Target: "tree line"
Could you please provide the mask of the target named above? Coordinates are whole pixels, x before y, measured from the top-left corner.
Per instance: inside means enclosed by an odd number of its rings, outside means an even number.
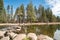
[[[50,8],[44,8],[44,6],[43,5],[39,5],[38,9],[36,6],[33,6],[32,2],[31,2],[26,6],[28,7],[24,7],[24,4],[22,4],[18,7],[17,8],[14,15],[13,14],[13,6],[8,5],[7,7],[7,11],[4,7],[4,5],[3,0],[0,0],[0,23],[13,22],[11,23],[21,22],[19,23],[28,22],[60,22],[60,17],[58,15],[57,17],[55,16]]]
[[[25,9],[23,4],[19,5],[21,6],[17,8],[15,13],[15,17],[17,17],[17,18],[16,22],[18,19],[18,23],[20,21],[21,22],[59,22],[60,21],[60,17],[58,15],[57,17],[55,16],[50,8],[44,8],[44,6],[40,5],[39,5],[38,9],[36,6],[34,7],[31,1],[27,6],[26,8],[25,6]],[[19,19],[20,19],[21,20],[19,20]]]

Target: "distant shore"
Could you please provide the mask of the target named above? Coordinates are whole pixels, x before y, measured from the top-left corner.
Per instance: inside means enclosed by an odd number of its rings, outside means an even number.
[[[55,25],[60,24],[60,22],[53,22],[47,23],[49,22],[45,23],[0,23],[0,26],[5,26],[3,25],[10,26],[15,26],[22,25],[20,26],[26,25],[24,26],[35,25]]]

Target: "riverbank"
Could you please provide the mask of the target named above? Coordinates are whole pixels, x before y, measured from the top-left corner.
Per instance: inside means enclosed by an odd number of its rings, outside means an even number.
[[[4,34],[3,31],[0,31],[0,34],[1,34],[3,35],[0,35],[0,37],[1,37],[0,40],[52,40],[54,39],[46,35],[41,34],[39,35],[34,34],[36,33],[32,33],[24,34],[26,33],[17,34],[11,31],[9,32],[5,31]]]
[[[55,25],[60,24],[60,22],[51,22],[49,23],[0,23],[0,26],[6,26],[4,25],[9,26],[13,26],[16,25],[14,26],[22,25],[20,26],[27,25],[25,26],[34,25]]]

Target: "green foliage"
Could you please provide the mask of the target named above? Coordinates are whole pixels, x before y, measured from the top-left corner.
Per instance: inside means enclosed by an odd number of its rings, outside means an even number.
[[[58,15],[57,18],[57,22],[60,22],[60,17]]]
[[[19,19],[18,18],[21,18],[20,19],[20,21],[21,23],[24,19],[24,15],[25,17],[24,12],[25,14],[24,9],[24,5],[22,4],[21,6],[16,9],[15,16],[14,17],[18,16],[16,17],[18,17],[17,19],[18,21]]]
[[[40,14],[39,19],[39,21],[43,22],[47,22],[47,19],[45,9],[41,4],[38,9],[38,13]]]
[[[47,8],[46,11],[46,15],[47,17],[49,22],[56,22],[56,16],[54,15],[53,14],[51,9],[49,8]]]
[[[27,6],[27,10],[26,8],[27,12],[27,21],[32,22],[36,20],[36,18],[34,12],[33,4],[31,3],[30,2]]]
[[[31,38],[27,38],[27,37],[22,40],[31,40]]]
[[[29,3],[25,9],[23,4],[21,4],[20,7],[17,8],[14,17],[13,17],[13,6],[10,7],[10,5],[7,6],[7,12],[6,11],[4,7],[4,3],[3,3],[3,0],[0,0],[0,23],[11,22],[12,20],[15,20],[16,17],[17,20],[16,20],[17,22],[21,22],[21,23],[24,22],[26,20],[27,22],[36,22],[37,20],[38,22],[56,22],[57,21],[57,22],[60,22],[60,18],[55,16],[55,15],[54,16],[52,10],[50,8],[46,8],[45,10],[44,6],[41,5],[39,5],[39,7],[37,9],[36,6],[35,7],[33,6],[32,2]],[[12,19],[12,17],[14,18]],[[6,13],[8,13],[6,14]],[[25,15],[25,14],[27,14]],[[11,12],[10,12],[11,11]],[[26,17],[26,18],[25,18]]]
[[[5,23],[6,21],[6,11],[4,7],[3,0],[0,0],[0,23]]]

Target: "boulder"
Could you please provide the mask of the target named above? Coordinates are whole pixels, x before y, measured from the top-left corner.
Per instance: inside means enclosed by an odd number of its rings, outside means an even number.
[[[8,35],[7,37],[4,37],[1,39],[0,40],[9,40],[10,39]]]
[[[21,27],[14,27],[14,28],[13,32],[19,34],[21,30]]]
[[[26,38],[26,34],[19,34],[12,40],[22,40]]]
[[[0,31],[0,37],[1,39],[4,35],[5,31]]]
[[[36,39],[41,40],[54,40],[52,38],[46,35],[41,35],[43,34],[37,36],[38,38]]]
[[[32,40],[37,40],[37,37],[35,33],[28,33],[27,37]]]
[[[7,36],[12,36],[10,37],[14,38],[18,35],[12,32],[11,32],[7,34],[9,35]]]

